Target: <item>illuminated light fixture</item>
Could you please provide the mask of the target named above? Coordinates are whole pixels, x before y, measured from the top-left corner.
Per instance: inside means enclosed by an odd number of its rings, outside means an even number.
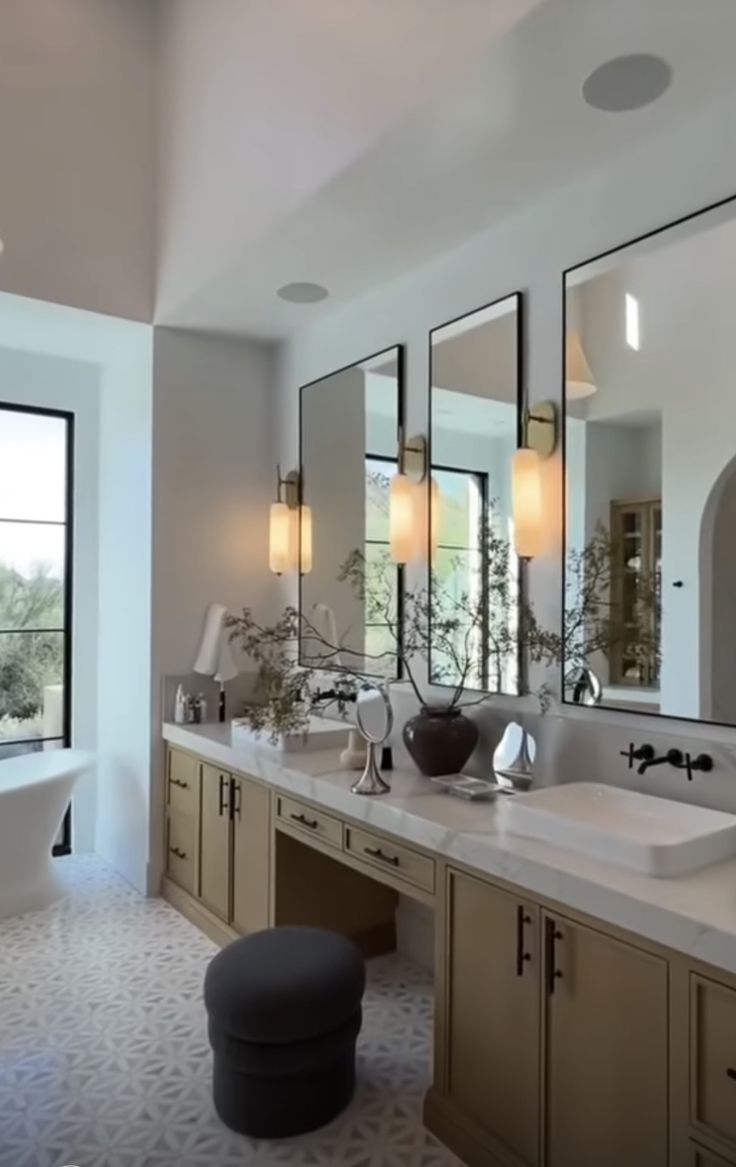
[[[626,342],[629,347],[635,351],[639,351],[640,345],[640,333],[639,302],[637,298],[626,292],[625,299],[625,330]]]
[[[401,566],[420,557],[422,549],[422,534],[427,532],[426,507],[427,442],[423,435],[418,435],[405,442],[402,429],[399,435],[398,471],[391,480],[389,496],[389,540],[391,559]]]
[[[312,521],[311,508],[301,503],[301,482],[299,472],[295,470],[282,477],[280,466],[277,466],[277,498],[270,508],[269,531],[269,569],[275,574],[280,575],[287,571],[300,569],[303,575],[312,571]]]
[[[515,550],[520,559],[529,560],[541,554],[545,545],[544,525],[543,462],[553,454],[557,444],[557,411],[553,402],[547,401],[536,405],[525,412],[523,431],[523,445],[515,452],[512,464],[512,502]]]
[[[568,401],[583,399],[593,395],[597,390],[589,364],[585,355],[579,335],[574,331],[568,331],[566,338],[566,366],[565,370],[566,388],[566,397]]]

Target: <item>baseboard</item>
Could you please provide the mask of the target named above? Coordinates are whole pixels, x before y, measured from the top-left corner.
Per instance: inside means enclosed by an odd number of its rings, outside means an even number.
[[[425,1096],[423,1114],[424,1124],[434,1135],[469,1167],[525,1167],[515,1156],[510,1156],[497,1146],[478,1128],[455,1108],[449,1100],[432,1087]]]
[[[164,876],[161,885],[161,896],[194,925],[203,932],[215,943],[223,947],[239,937],[239,933],[222,921],[176,884]]]

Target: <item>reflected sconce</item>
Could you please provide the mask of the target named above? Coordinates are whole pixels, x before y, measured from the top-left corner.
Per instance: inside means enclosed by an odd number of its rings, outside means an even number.
[[[591,396],[596,393],[597,388],[578,333],[574,331],[568,331],[566,335],[565,370],[565,385],[566,397],[568,401],[580,400]]]
[[[542,463],[551,456],[556,448],[558,432],[557,411],[553,402],[545,401],[525,411],[523,427],[523,444],[514,454],[512,466],[512,500],[514,527],[514,544],[517,556],[523,560],[529,560],[541,554],[545,546],[544,527],[543,472]]]
[[[403,565],[418,558],[422,551],[422,536],[427,530],[427,487],[426,483],[428,459],[426,438],[420,434],[406,441],[401,430],[399,439],[398,471],[391,480],[389,498],[389,537],[391,558],[395,563]],[[433,520],[438,511],[439,495],[435,499],[436,484],[431,483]]]
[[[295,470],[282,477],[281,468],[277,465],[277,498],[270,508],[269,531],[269,567],[272,573],[281,576],[284,572],[300,569],[302,574],[311,573],[313,560],[312,545],[312,509],[301,502],[301,480],[299,472]]]

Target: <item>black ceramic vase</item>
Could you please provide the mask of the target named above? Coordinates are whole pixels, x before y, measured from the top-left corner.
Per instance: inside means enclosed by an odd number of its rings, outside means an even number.
[[[477,744],[479,735],[476,723],[462,713],[460,709],[443,706],[423,706],[419,714],[407,721],[403,730],[403,740],[414,762],[423,775],[430,777],[460,773]]]

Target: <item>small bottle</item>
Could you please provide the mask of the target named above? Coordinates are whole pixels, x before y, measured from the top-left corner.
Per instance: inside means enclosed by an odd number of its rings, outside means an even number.
[[[196,700],[197,710],[197,723],[207,723],[208,708],[207,701],[203,693],[199,693]]]
[[[195,723],[196,715],[194,699],[189,694],[185,694],[184,700],[185,702],[185,721],[187,724],[191,724]]]
[[[176,691],[174,706],[174,722],[177,724],[184,724],[186,719],[186,710],[185,697],[182,685],[179,684]]]

